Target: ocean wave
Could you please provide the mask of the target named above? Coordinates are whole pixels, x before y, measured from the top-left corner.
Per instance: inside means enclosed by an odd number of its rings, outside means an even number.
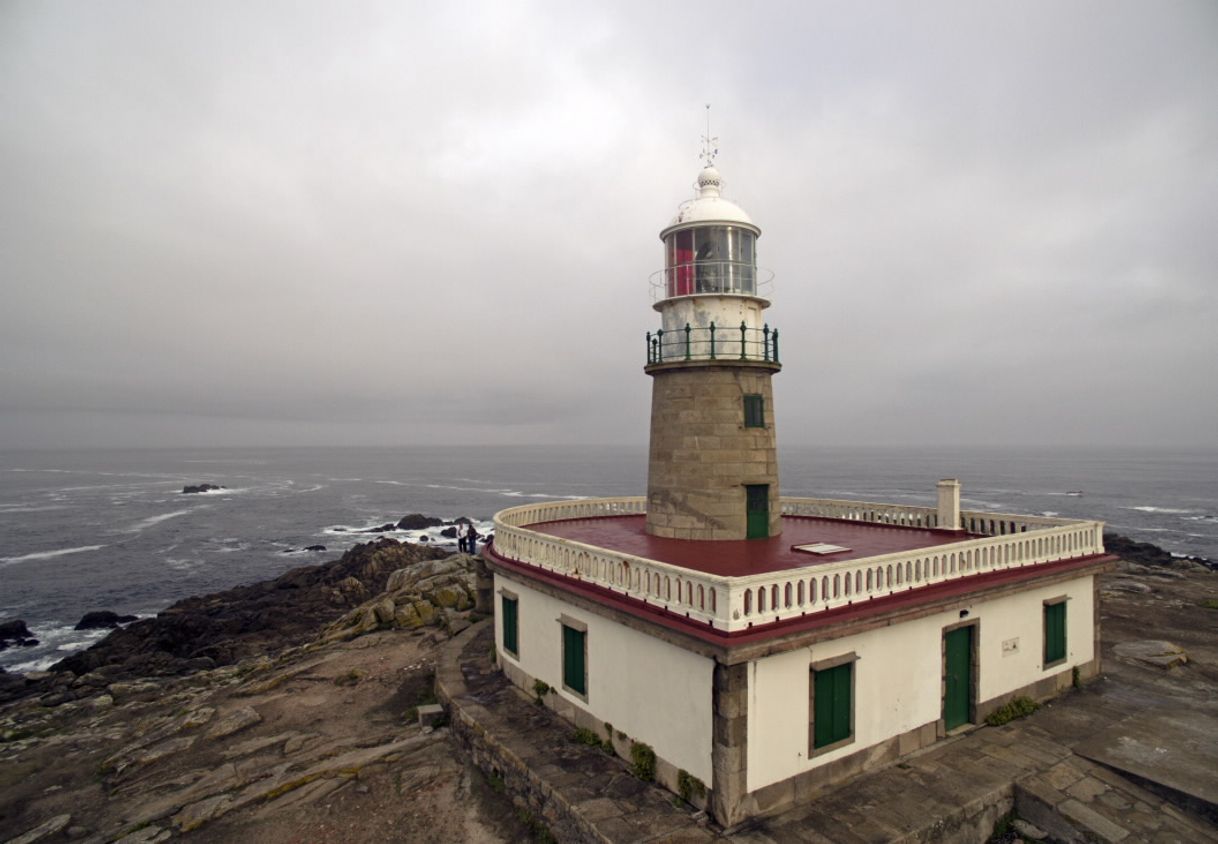
[[[1183,515],[1198,512],[1190,509],[1181,509],[1144,505],[1142,506],[1136,506],[1122,507],[1121,509],[1131,510],[1140,512],[1170,515]]]
[[[0,504],[0,515],[11,513],[28,513],[50,511],[68,509],[68,505],[6,505]]]
[[[45,670],[69,654],[86,648],[103,638],[109,633],[110,629],[101,629],[78,631],[74,629],[74,625],[52,622],[48,624],[30,624],[30,631],[40,644],[29,649],[34,656],[26,661],[10,663],[5,666],[7,671],[14,673],[21,673]]]
[[[179,495],[184,494],[212,497],[213,496],[223,496],[246,493],[250,488],[222,488],[193,493],[179,493]]]
[[[99,550],[105,547],[105,545],[91,545],[41,552],[37,552],[16,556],[0,558],[0,564],[13,564],[32,560],[49,559],[62,556]]]
[[[203,564],[202,559],[188,558],[170,558],[166,557],[164,562],[168,567],[178,571],[187,572],[191,572]]]
[[[189,514],[200,508],[190,508],[188,509],[174,511],[147,518],[138,522],[126,531],[130,533],[139,533],[149,528],[168,520]]]

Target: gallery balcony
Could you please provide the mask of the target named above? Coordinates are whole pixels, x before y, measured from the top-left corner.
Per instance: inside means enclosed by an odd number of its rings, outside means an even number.
[[[686,323],[684,328],[673,331],[660,330],[646,333],[647,366],[699,361],[767,363],[779,369],[779,331],[766,325],[761,328],[750,328],[743,322],[738,326],[717,326],[713,321],[708,327],[696,327]]]

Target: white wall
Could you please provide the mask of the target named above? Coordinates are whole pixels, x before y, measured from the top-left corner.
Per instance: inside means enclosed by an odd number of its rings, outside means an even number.
[[[753,791],[937,720],[941,716],[942,628],[967,620],[980,622],[975,631],[980,666],[978,679],[979,701],[988,700],[1093,659],[1094,631],[1092,576],[986,602],[968,604],[928,617],[757,660],[749,665],[749,683],[747,789]],[[854,742],[808,760],[810,664],[852,652],[856,654],[854,688]],[[1067,594],[1067,660],[1046,670],[1043,666],[1043,601]],[[1003,641],[1018,640],[1018,650],[1003,652]],[[959,609],[968,609],[967,619],[961,619]]]
[[[635,740],[648,743],[660,757],[711,785],[712,703],[713,661],[566,603],[502,575],[495,574],[496,644],[500,660],[516,664],[526,673],[549,684],[574,705],[591,713],[599,721],[608,721]],[[587,625],[588,702],[562,689],[562,649],[559,616],[565,614]],[[518,596],[518,659],[502,650],[501,591],[504,587]]]

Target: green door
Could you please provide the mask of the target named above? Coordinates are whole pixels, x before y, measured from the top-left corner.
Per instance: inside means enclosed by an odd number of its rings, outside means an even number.
[[[957,629],[945,634],[946,666],[943,714],[946,731],[970,722],[970,700],[972,683],[971,668],[972,642],[972,632],[973,628],[970,626]]]
[[[746,485],[746,509],[747,519],[746,538],[750,539],[763,538],[769,538],[769,485]]]

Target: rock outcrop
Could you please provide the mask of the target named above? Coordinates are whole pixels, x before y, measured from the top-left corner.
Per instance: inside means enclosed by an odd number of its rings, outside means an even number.
[[[183,487],[182,494],[197,494],[215,491],[220,491],[226,489],[224,486],[207,483],[203,483],[195,485],[187,485]]]
[[[1116,533],[1105,532],[1103,536],[1105,549],[1108,553],[1116,555],[1129,562],[1152,567],[1166,567],[1192,564],[1202,566],[1211,570],[1218,570],[1218,563],[1204,558],[1196,557],[1177,557],[1166,550],[1151,543],[1136,541]]]
[[[62,660],[51,671],[72,673],[78,678],[96,676],[107,684],[132,677],[177,675],[224,665],[310,640],[320,628],[383,591],[392,572],[446,556],[441,550],[382,539],[354,547],[335,562],[292,569],[276,579],[177,602],[154,618],[139,620],[115,631],[89,649]],[[61,691],[70,698],[91,693],[88,687]]]
[[[38,644],[38,640],[33,637],[24,620],[20,619],[8,620],[0,623],[0,651],[10,646],[32,646]]]
[[[441,519],[417,513],[405,515],[397,522],[396,527],[403,530],[415,530],[444,525],[444,523]]]
[[[73,629],[78,630],[101,629],[112,629],[137,620],[135,615],[120,615],[112,611],[104,610],[85,613]]]
[[[427,626],[439,626],[453,634],[468,625],[468,612],[474,608],[476,595],[475,574],[476,558],[466,554],[457,554],[438,560],[424,562],[393,572],[386,581],[384,592],[347,613],[324,630],[320,639],[325,642],[350,639],[379,629],[415,629]]]

